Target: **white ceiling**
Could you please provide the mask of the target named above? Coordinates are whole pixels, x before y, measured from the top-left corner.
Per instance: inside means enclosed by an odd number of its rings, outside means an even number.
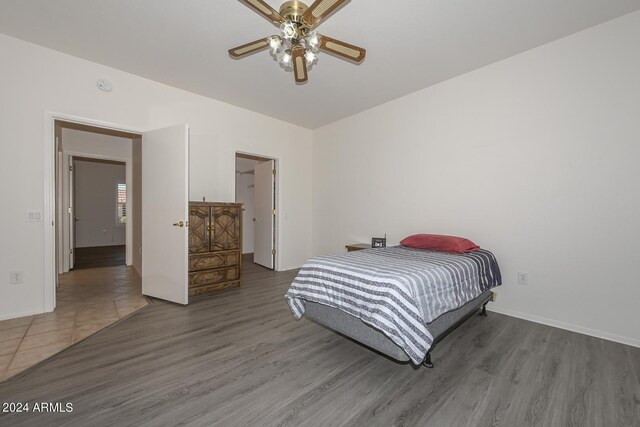
[[[227,49],[277,32],[274,26],[237,0],[0,0],[0,32],[83,58],[310,128],[318,127],[461,74],[631,12],[640,9],[640,0],[407,0],[401,1],[353,0],[320,26],[320,32],[367,49],[367,59],[359,67],[323,53],[310,73],[310,82],[301,86],[296,85],[292,74],[283,71],[266,51],[240,60],[230,59]],[[279,9],[279,1],[267,0],[275,9]]]

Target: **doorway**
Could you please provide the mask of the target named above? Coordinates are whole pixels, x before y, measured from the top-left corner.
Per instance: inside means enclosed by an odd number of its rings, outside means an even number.
[[[55,167],[56,233],[56,313],[74,315],[74,341],[119,319],[133,309],[146,305],[146,301],[142,295],[139,273],[140,266],[134,260],[132,247],[139,243],[134,238],[140,226],[139,218],[132,221],[130,213],[140,200],[140,181],[133,178],[140,175],[140,163],[134,164],[135,151],[141,140],[141,134],[125,132],[60,120],[54,120],[56,157]]]
[[[76,270],[120,266],[126,266],[126,249],[127,203],[128,195],[126,175],[126,163],[85,157],[72,156],[70,161],[71,187],[70,201],[74,209],[71,225],[72,229],[70,241],[71,260],[70,269]]]
[[[132,222],[129,214],[135,205],[139,205],[140,193],[140,183],[133,178],[140,175],[140,165],[134,158],[141,141],[141,135],[70,122],[55,120],[56,164],[55,182],[56,218],[56,274],[63,274],[75,269],[114,265],[132,265],[140,272],[139,257],[135,257],[133,247],[141,244],[134,240],[141,226]],[[120,261],[124,250],[124,261]]]
[[[276,229],[277,223],[276,219],[277,185],[276,181],[277,173],[276,159],[243,153],[236,153],[235,165],[236,175],[236,203],[243,203],[243,256],[254,263],[273,270],[276,266]]]

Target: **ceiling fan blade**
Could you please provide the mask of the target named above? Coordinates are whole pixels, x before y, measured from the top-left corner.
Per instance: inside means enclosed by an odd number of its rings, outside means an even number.
[[[269,45],[268,39],[264,38],[243,45],[232,49],[228,51],[231,56],[235,58],[239,58],[259,51],[267,49]]]
[[[349,0],[316,0],[303,15],[302,20],[305,22],[312,28],[318,25],[322,20],[330,15],[330,14]]]
[[[308,79],[308,73],[306,61],[305,56],[305,51],[303,47],[299,45],[295,45],[292,49],[291,53],[295,79],[296,83],[305,83]]]
[[[240,0],[254,10],[268,19],[274,24],[279,26],[285,20],[278,12],[268,5],[265,1],[261,0]]]
[[[366,53],[365,49],[322,35],[321,40],[320,49],[327,52],[335,54],[352,61],[360,63],[365,59]]]

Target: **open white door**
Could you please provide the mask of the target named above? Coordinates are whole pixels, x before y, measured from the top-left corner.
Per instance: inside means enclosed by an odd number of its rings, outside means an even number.
[[[73,156],[69,156],[69,200],[68,217],[69,239],[69,270],[74,269],[75,235],[75,223],[77,219],[75,209],[75,192],[74,169],[75,165]]]
[[[144,133],[142,140],[142,293],[146,295],[181,304],[188,304],[188,222],[188,164],[189,130],[187,125],[179,125],[167,128]]]
[[[274,160],[271,160],[255,166],[254,191],[254,262],[265,267],[272,269],[274,268],[274,222],[275,218],[274,211],[275,205],[274,201],[275,189]]]

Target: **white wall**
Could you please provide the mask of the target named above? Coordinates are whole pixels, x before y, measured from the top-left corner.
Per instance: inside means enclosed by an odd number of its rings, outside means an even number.
[[[132,181],[133,170],[132,153],[132,139],[117,137],[72,129],[62,128],[60,139],[63,152],[62,161],[62,200],[63,206],[69,206],[69,177],[68,170],[70,155],[76,155],[94,158],[122,161],[126,163],[126,174],[125,181],[128,183]],[[62,212],[63,220],[61,224],[62,236],[58,246],[59,256],[63,262],[61,272],[68,272],[70,241],[68,214],[63,207]],[[133,245],[132,247],[134,227],[125,227],[126,261],[127,265],[132,265]],[[132,201],[128,200],[127,207],[128,211],[132,212]],[[128,188],[130,195],[135,196],[133,189]]]
[[[387,232],[391,244],[410,234],[422,232],[466,236],[497,255],[504,279],[494,310],[640,346],[640,323],[637,315],[640,299],[637,266],[640,255],[640,167],[640,48],[640,13],[635,13],[475,71],[322,128],[314,132],[313,171],[313,238],[315,254],[342,251],[345,243],[363,241]],[[517,271],[529,272],[529,286],[516,285]]]
[[[107,157],[130,160],[132,157],[132,141],[131,139],[89,132],[73,129],[62,128],[62,147],[64,152],[83,153],[92,154]]]
[[[254,227],[253,223],[254,213],[254,174],[238,174],[237,171],[244,172],[254,171],[254,166],[260,162],[255,160],[236,158],[236,194],[235,201],[239,203],[243,203],[243,253],[254,253]]]
[[[117,184],[126,184],[125,165],[121,164],[94,162],[77,160],[74,167],[75,181],[75,198],[76,216],[80,219],[76,222],[75,233],[75,248],[126,245],[126,224],[119,222],[117,216]]]
[[[44,156],[45,112],[50,111],[83,117],[138,129],[154,129],[187,122],[191,129],[190,185],[192,199],[199,200],[204,196],[209,200],[234,201],[235,151],[249,152],[279,159],[280,196],[278,209],[287,215],[280,217],[278,257],[278,270],[299,267],[310,256],[311,200],[311,131],[233,106],[5,36],[0,34],[0,175],[2,181],[16,184],[4,187],[2,198],[11,201],[1,210],[0,233],[0,318],[10,318],[44,311],[44,227],[44,223],[25,223],[25,209],[44,209]],[[109,93],[98,91],[95,81],[100,78],[109,78],[115,89]],[[9,285],[9,271],[24,271],[24,284]],[[211,70],[213,84],[225,84],[215,80],[215,70]]]

